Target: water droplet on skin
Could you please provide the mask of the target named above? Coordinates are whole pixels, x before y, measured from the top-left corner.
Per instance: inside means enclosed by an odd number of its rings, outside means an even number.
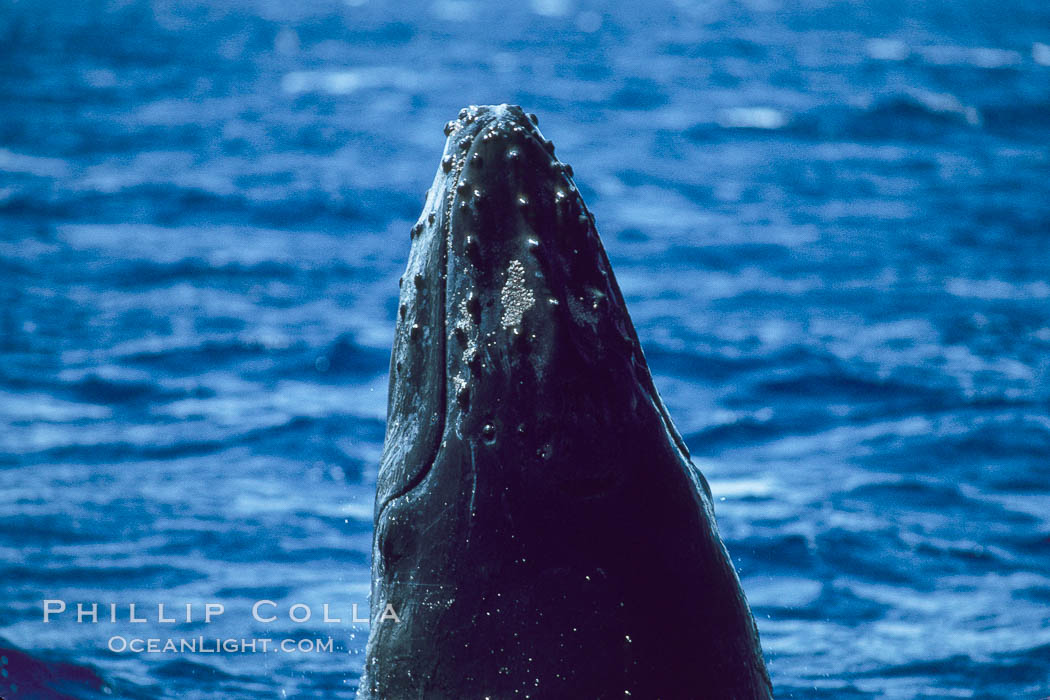
[[[465,387],[462,387],[457,394],[457,403],[463,411],[469,411],[470,401],[470,395],[469,388]]]
[[[515,326],[511,328],[512,339],[512,345],[515,350],[516,351],[524,355],[530,354],[531,348],[530,337],[523,333],[520,326]]]
[[[511,149],[513,150],[508,151],[505,158],[509,161],[514,162],[518,161],[520,158],[520,153],[515,149]]]
[[[480,244],[477,238],[472,235],[468,235],[465,240],[465,248],[469,259],[475,264],[479,264],[481,256]]]
[[[456,189],[457,193],[462,196],[468,193],[470,189],[470,184],[466,181],[462,181],[457,184]]]
[[[466,139],[459,141],[458,145],[461,150],[466,150],[470,148],[471,143],[470,139]]]
[[[458,118],[461,120],[466,118],[468,114],[469,113],[467,108],[462,108],[458,114]]]
[[[474,166],[479,168],[483,166],[484,161],[480,154],[476,153],[471,157],[471,162]]]
[[[496,430],[495,426],[490,423],[485,425],[482,429],[481,436],[487,443],[491,443],[495,441],[496,435]]]
[[[421,326],[417,323],[411,326],[410,333],[410,338],[417,341],[421,338],[422,332]]]
[[[527,196],[523,195],[519,195],[517,198],[517,203],[520,207],[524,207],[528,206],[529,202]]]

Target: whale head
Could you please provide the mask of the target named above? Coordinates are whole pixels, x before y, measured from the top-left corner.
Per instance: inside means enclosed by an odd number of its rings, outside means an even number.
[[[391,366],[387,432],[378,478],[373,556],[372,623],[361,697],[482,696],[531,692],[533,697],[604,696],[612,691],[672,694],[676,684],[702,676],[695,658],[709,656],[732,687],[753,688],[755,698],[769,691],[753,622],[714,523],[710,494],[659,398],[615,277],[569,166],[559,161],[532,117],[514,105],[470,107],[446,125],[447,144],[422,214],[412,229],[412,246],[401,289]],[[675,620],[658,620],[661,609],[671,610]],[[400,620],[379,619],[392,608]]]

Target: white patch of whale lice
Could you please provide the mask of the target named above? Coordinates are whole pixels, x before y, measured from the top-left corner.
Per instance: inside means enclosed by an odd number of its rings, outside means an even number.
[[[526,273],[524,264],[520,261],[514,259],[509,266],[506,281],[501,291],[501,299],[503,306],[503,311],[501,322],[504,329],[520,325],[525,312],[535,304],[535,297],[532,290],[525,285]]]
[[[467,342],[463,352],[462,359],[464,364],[469,364],[477,353],[477,344],[469,311],[467,299],[462,299],[459,305],[459,314],[456,326],[462,330],[467,338]]]

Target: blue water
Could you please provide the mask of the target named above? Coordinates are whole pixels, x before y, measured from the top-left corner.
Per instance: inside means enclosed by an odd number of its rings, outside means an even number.
[[[1041,0],[830,3],[542,0],[156,2],[7,0],[0,8],[0,633],[0,696],[39,698],[47,681],[76,698],[351,698],[362,666],[365,626],[319,622],[322,602],[346,619],[351,605],[367,603],[373,489],[383,434],[387,367],[398,285],[414,221],[441,154],[443,123],[469,103],[513,102],[537,113],[594,213],[663,397],[714,491],[720,526],[755,612],[777,695],[782,698],[1035,698],[1050,694],[1050,153],[1050,5]],[[329,653],[134,654],[106,648],[112,636],[198,636],[334,638]],[[71,612],[43,624],[44,599],[153,606],[148,623],[77,623]],[[222,601],[228,611],[213,623],[157,623],[156,603],[202,605]],[[245,611],[263,598],[278,603],[279,621],[263,626]],[[287,618],[294,602],[314,608],[308,623]]]

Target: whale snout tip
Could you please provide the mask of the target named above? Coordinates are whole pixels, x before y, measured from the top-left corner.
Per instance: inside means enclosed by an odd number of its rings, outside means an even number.
[[[553,204],[562,208],[576,192],[573,168],[556,157],[554,143],[543,136],[538,126],[540,118],[517,105],[502,104],[498,105],[473,105],[461,109],[456,119],[447,123],[445,131],[448,137],[441,169],[455,177],[448,183],[460,195],[470,195],[473,191],[471,185],[497,180],[518,182],[520,191],[507,204],[512,209],[532,209],[542,197],[537,196],[540,190],[557,191]]]
[[[461,109],[456,118],[445,125],[446,135],[450,132],[479,120],[498,119],[506,122],[519,121],[523,123],[528,121],[535,125],[538,124],[538,118],[533,114],[527,114],[520,105],[514,105],[506,103],[495,105],[470,105]]]
[[[435,183],[436,201],[447,204],[448,225],[444,230],[452,247],[449,260],[458,260],[462,252],[471,263],[484,264],[482,258],[494,259],[483,251],[489,243],[510,238],[533,240],[532,251],[545,239],[552,244],[560,232],[573,233],[590,230],[592,222],[573,180],[573,169],[555,156],[554,144],[543,136],[538,126],[539,118],[517,105],[500,104],[496,105],[471,105],[460,110],[456,118],[446,124],[447,141]],[[462,249],[454,242],[462,238],[466,242]],[[557,247],[566,247],[566,241],[558,241]]]
[[[554,153],[553,143],[543,138],[538,129],[539,120],[536,114],[526,112],[521,106],[503,103],[498,105],[471,105],[460,110],[456,118],[446,123],[444,133],[455,146],[464,151],[470,150],[476,140],[498,146],[502,144],[505,148],[507,157],[509,161],[521,160],[521,150],[514,148],[523,144],[526,139],[534,139],[542,146],[552,160]]]

